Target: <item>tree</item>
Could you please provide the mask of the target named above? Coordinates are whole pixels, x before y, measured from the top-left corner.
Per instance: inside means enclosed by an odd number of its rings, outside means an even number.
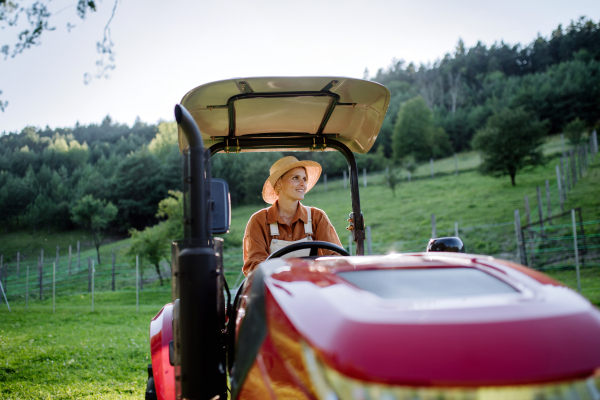
[[[144,260],[146,260],[154,266],[159,277],[161,286],[163,286],[163,280],[160,268],[160,263],[163,259],[168,261],[170,254],[170,242],[165,236],[166,227],[160,223],[159,224],[141,231],[131,228],[130,233],[132,239],[131,244],[126,253],[130,257],[134,258],[138,254]]]
[[[387,170],[387,174],[386,178],[390,188],[392,191],[393,197],[395,197],[395,191],[396,187],[400,182],[401,180],[398,172],[393,171],[393,170],[394,169],[390,168]]]
[[[413,173],[415,172],[417,168],[417,164],[414,157],[409,155],[402,160],[402,167],[412,174]]]
[[[392,136],[392,146],[394,158],[399,161],[406,156],[412,154],[416,160],[426,160],[432,157],[442,156],[452,152],[452,148],[448,136],[443,129],[434,127],[433,120],[433,113],[428,107],[424,99],[419,96],[408,101],[400,108]]]
[[[170,188],[177,187],[177,182],[165,182],[163,178],[161,164],[158,158],[151,153],[145,147],[126,156],[116,168],[110,189],[111,195],[110,199],[119,207],[118,225],[128,228],[133,227],[138,229],[147,226],[149,221],[153,221],[156,210],[156,206],[165,195]]]
[[[570,122],[566,125],[564,131],[571,144],[576,145],[580,144],[583,135],[585,131],[585,121],[581,121],[578,117]]]
[[[49,229],[53,212],[54,205],[50,199],[44,194],[40,192],[36,197],[34,201],[28,204],[26,212],[25,217],[29,224],[33,226],[33,235],[35,238],[36,231],[37,226],[41,225],[45,223],[49,233]]]
[[[131,245],[126,252],[126,255],[133,259],[137,255],[151,263],[155,268],[160,280],[162,286],[163,280],[160,268],[160,262],[164,260],[168,261],[170,256],[170,243],[183,235],[183,193],[179,191],[169,191],[170,196],[162,200],[159,204],[157,218],[167,218],[154,226],[139,231],[133,228],[129,232],[132,239]]]
[[[101,263],[99,248],[103,239],[104,231],[115,217],[118,210],[112,203],[105,200],[96,199],[91,195],[86,195],[77,201],[71,212],[73,222],[86,229],[89,229],[92,234],[97,253],[98,264]]]
[[[506,109],[497,113],[490,117],[485,128],[478,131],[473,140],[473,147],[482,152],[483,161],[480,167],[480,172],[485,175],[489,175],[497,177],[509,175],[511,179],[512,186],[516,185],[515,179],[517,172],[529,166],[534,167],[538,165],[543,165],[544,161],[541,146],[548,131],[548,121],[541,122],[533,115],[521,108],[519,109]]]

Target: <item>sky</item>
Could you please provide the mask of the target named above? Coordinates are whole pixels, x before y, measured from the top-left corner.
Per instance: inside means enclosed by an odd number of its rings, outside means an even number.
[[[453,51],[460,37],[468,48],[481,41],[488,46],[496,42],[529,44],[539,34],[547,38],[560,23],[564,26],[583,15],[597,22],[600,18],[600,0],[510,0],[496,1],[474,0],[382,0],[360,1],[306,0],[300,1],[272,0],[187,1],[119,0],[111,28],[116,66],[108,79],[100,78],[84,84],[84,73],[95,73],[97,60],[96,43],[102,39],[104,28],[111,15],[115,0],[98,0],[98,12],[89,14],[82,22],[75,13],[76,0],[54,0],[48,4],[54,15],[50,23],[56,30],[43,34],[40,45],[11,58],[0,60],[0,100],[10,102],[4,112],[0,112],[0,133],[17,132],[28,126],[43,128],[72,127],[76,124],[100,123],[107,114],[115,121],[131,125],[138,118],[149,123],[173,119],[173,106],[190,90],[199,85],[222,79],[257,76],[344,76],[362,78],[366,67],[372,76],[380,68],[387,68],[394,58],[418,64],[432,62]],[[17,30],[0,29],[0,45],[14,43]],[[75,25],[69,32],[66,27],[68,22]]]

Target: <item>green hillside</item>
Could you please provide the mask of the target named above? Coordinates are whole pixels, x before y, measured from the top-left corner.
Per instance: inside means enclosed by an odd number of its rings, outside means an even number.
[[[454,223],[458,222],[459,228],[514,221],[513,212],[518,208],[524,218],[524,196],[529,196],[532,207],[532,215],[535,211],[536,186],[541,186],[545,210],[545,179],[550,181],[553,212],[559,213],[555,168],[558,158],[551,158],[547,165],[517,176],[517,186],[512,188],[509,178],[493,178],[481,175],[475,171],[461,172],[444,176],[403,182],[397,187],[395,196],[385,182],[385,173],[368,174],[367,187],[363,187],[362,174],[359,179],[362,211],[367,225],[372,227],[372,239],[374,243],[414,242],[421,241],[423,250],[431,234],[431,213],[436,215],[438,235],[454,232]],[[322,181],[307,194],[304,203],[325,210],[344,244],[347,243],[346,219],[351,210],[351,203],[349,186],[344,190],[342,180],[329,180],[326,192]],[[600,199],[597,189],[600,178],[600,165],[597,158],[584,177],[568,197],[564,210],[582,206],[585,220],[594,220],[600,218]],[[238,243],[242,239],[245,225],[249,217],[262,206],[245,206],[233,208],[231,234],[225,235],[225,239]],[[454,162],[452,157],[434,162],[434,169]],[[473,251],[490,252],[475,243],[467,241],[466,245]],[[459,157],[471,164],[476,156],[467,154]],[[397,251],[418,250],[418,248],[396,247]],[[510,229],[514,235],[514,228],[511,224]]]

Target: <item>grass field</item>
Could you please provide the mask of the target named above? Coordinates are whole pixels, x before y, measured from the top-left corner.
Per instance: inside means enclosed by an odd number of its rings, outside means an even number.
[[[147,292],[140,295],[140,311],[136,313],[135,292],[107,293],[97,293],[95,297],[95,312],[91,312],[91,299],[89,295],[66,296],[58,299],[56,314],[52,313],[51,301],[32,304],[26,313],[22,305],[13,305],[13,313],[8,313],[4,305],[0,312],[0,399],[6,400],[19,399],[141,399],[144,395],[150,353],[148,332],[150,320],[170,298],[170,292]]]

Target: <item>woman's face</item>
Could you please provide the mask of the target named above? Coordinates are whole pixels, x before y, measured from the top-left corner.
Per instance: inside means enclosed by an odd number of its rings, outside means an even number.
[[[300,166],[289,171],[280,178],[277,184],[280,188],[279,193],[279,199],[285,198],[291,200],[303,200],[307,186],[307,177],[305,169]]]

